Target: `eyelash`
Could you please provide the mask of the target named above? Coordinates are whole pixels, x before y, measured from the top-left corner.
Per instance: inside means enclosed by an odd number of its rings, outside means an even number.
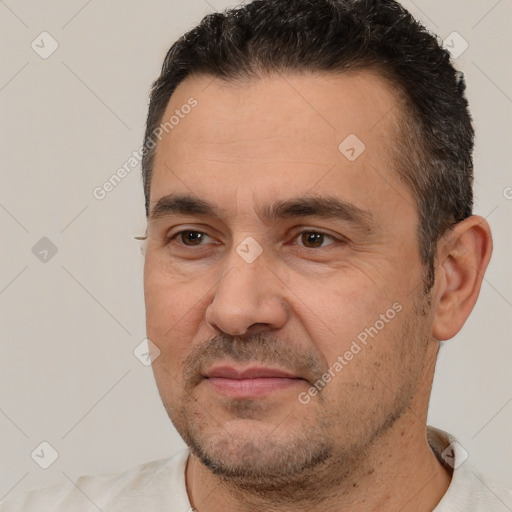
[[[322,249],[329,246],[334,244],[336,242],[342,242],[344,241],[321,231],[314,230],[308,229],[310,230],[303,230],[297,233],[293,238],[294,241],[299,237],[305,234],[317,234],[334,241],[324,246],[311,248],[302,245],[301,247],[308,249]],[[178,232],[166,238],[166,244],[169,244],[177,239],[181,235],[188,233],[198,233],[206,236],[212,238],[206,233],[202,231],[190,229],[186,229]],[[189,248],[201,247],[206,244],[193,245],[189,245],[182,243],[178,242],[181,246]]]

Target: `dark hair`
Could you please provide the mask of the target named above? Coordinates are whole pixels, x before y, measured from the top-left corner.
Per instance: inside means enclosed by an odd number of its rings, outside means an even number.
[[[402,106],[394,156],[397,172],[412,191],[419,209],[419,243],[422,260],[426,268],[424,289],[429,290],[434,280],[434,265],[438,240],[449,227],[472,214],[473,198],[472,190],[473,174],[472,156],[474,133],[464,93],[465,86],[462,74],[455,71],[450,61],[450,56],[437,39],[412,17],[400,4],[393,0],[256,0],[245,5],[219,13],[210,14],[172,45],[164,61],[160,77],[153,83],[146,128],[142,166],[146,211],[149,215],[149,196],[155,145],[151,138],[161,122],[171,95],[180,82],[190,75],[209,75],[231,81],[246,77],[255,77],[284,72],[341,72],[373,68],[394,85]]]

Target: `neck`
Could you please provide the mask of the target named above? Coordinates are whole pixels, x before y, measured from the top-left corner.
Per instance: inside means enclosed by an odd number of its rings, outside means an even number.
[[[236,510],[241,512],[270,511],[290,512],[296,510],[312,512],[334,510],[341,512],[356,509],[361,512],[379,511],[424,512],[433,510],[447,490],[451,477],[438,461],[427,442],[425,424],[409,411],[399,419],[372,444],[364,454],[359,454],[356,465],[332,459],[310,474],[305,475],[300,487],[302,492],[297,492],[298,485],[291,492],[284,487],[279,492],[274,489],[270,492],[247,488],[216,476],[194,456],[190,455],[186,471],[187,490],[193,507],[197,512],[224,512],[228,510]]]

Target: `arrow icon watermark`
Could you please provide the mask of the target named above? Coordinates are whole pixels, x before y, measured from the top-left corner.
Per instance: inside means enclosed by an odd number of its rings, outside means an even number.
[[[53,36],[47,32],[43,31],[31,42],[31,47],[42,59],[46,60],[58,49],[59,45]]]
[[[56,449],[47,441],[42,441],[31,453],[31,457],[34,461],[39,466],[43,469],[47,469],[58,459],[59,455]]]
[[[443,44],[444,48],[448,50],[452,58],[456,59],[462,55],[466,51],[470,44],[464,39],[460,33],[455,31],[450,34],[443,40]]]
[[[46,263],[52,259],[58,251],[57,247],[50,239],[46,237],[42,237],[32,248],[32,252],[42,263]]]
[[[249,264],[255,261],[263,251],[262,247],[254,238],[250,237],[246,237],[236,248],[236,252]]]
[[[364,143],[354,134],[349,134],[338,146],[339,151],[350,161],[354,161],[365,151],[366,147]]]

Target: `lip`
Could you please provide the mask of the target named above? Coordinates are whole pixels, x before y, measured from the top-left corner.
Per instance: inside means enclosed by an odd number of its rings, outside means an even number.
[[[250,367],[242,370],[234,368],[230,366],[217,366],[209,370],[204,376],[208,384],[216,391],[227,396],[239,398],[252,398],[264,396],[277,391],[287,389],[301,383],[304,379],[284,370],[261,367]]]
[[[222,378],[238,380],[246,379],[267,378],[279,378],[298,379],[299,377],[289,372],[283,370],[263,367],[251,367],[240,370],[227,365],[225,366],[220,366],[214,367],[204,374],[206,378]]]

